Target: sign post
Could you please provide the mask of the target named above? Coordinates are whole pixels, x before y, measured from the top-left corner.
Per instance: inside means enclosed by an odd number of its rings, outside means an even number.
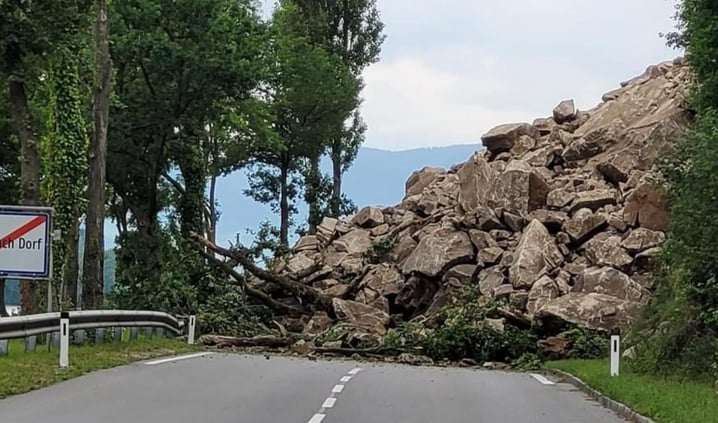
[[[67,368],[69,363],[69,333],[70,335],[69,326],[69,312],[65,311],[61,312],[60,325],[60,349],[59,364],[60,368]]]
[[[193,345],[195,342],[195,336],[196,316],[192,314],[189,318],[188,340],[188,345]]]
[[[612,335],[611,338],[610,368],[610,376],[618,376],[619,374],[620,347],[620,335]]]

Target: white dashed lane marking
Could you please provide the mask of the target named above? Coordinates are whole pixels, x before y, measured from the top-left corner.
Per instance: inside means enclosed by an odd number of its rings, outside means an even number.
[[[181,360],[196,358],[213,354],[210,352],[205,352],[201,353],[198,353],[180,356],[173,357],[147,362],[144,364],[149,365],[156,365],[166,363],[173,362]]]
[[[348,374],[340,378],[341,384],[337,384],[333,386],[330,396],[325,400],[320,409],[318,413],[314,414],[308,423],[321,423],[325,419],[326,415],[326,410],[334,407],[337,401],[336,395],[343,392],[346,383],[350,381],[353,377],[363,369],[359,368],[354,368],[348,372]]]
[[[549,380],[545,377],[543,375],[537,374],[532,373],[531,376],[535,379],[539,381],[541,383],[545,385],[554,385],[555,383]]]

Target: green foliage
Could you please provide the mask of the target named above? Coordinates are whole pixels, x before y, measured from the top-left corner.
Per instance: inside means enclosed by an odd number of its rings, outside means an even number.
[[[572,358],[577,359],[592,359],[604,357],[608,355],[608,348],[606,333],[581,327],[576,327],[567,331],[561,333],[559,337],[569,341],[571,346]]]
[[[718,145],[715,141],[718,136],[718,75],[715,71],[715,61],[718,56],[718,40],[715,36],[718,23],[718,10],[711,0],[684,0],[677,10],[679,33],[669,34],[669,40],[673,45],[685,46],[687,59],[695,78],[690,103],[696,114],[695,126],[685,136],[675,140],[675,153],[661,161],[660,166],[672,201],[671,214],[671,232],[662,250],[663,268],[657,282],[657,289],[631,333],[631,342],[637,347],[638,357],[633,366],[638,371],[665,374],[677,374],[683,377],[698,378],[710,377],[706,371],[715,361],[715,353],[718,349],[718,263],[715,258],[718,252]]]
[[[511,362],[512,367],[518,370],[523,371],[529,371],[541,369],[543,367],[543,363],[539,357],[536,353],[524,353],[517,359]]]
[[[396,244],[395,238],[391,237],[385,237],[374,241],[371,245],[369,249],[367,250],[366,255],[370,263],[374,264],[378,264],[385,260],[388,254],[395,248]]]
[[[233,336],[254,336],[261,333],[261,324],[268,324],[272,316],[271,310],[264,306],[258,306],[248,303],[247,298],[237,288],[229,287],[224,289],[219,293],[200,306],[198,314],[199,332],[205,334],[209,333]]]
[[[622,365],[620,377],[610,377],[608,358],[600,360],[578,360],[558,361],[546,363],[546,367],[558,369],[573,374],[601,393],[628,406],[639,413],[662,423],[674,423],[713,422],[718,414],[718,396],[713,386],[700,383],[694,380],[678,380],[674,378],[636,373]]]
[[[503,331],[494,328],[484,320],[496,317],[496,309],[503,304],[498,302],[481,303],[477,294],[473,292],[473,299],[466,301],[460,301],[442,308],[438,318],[442,323],[421,343],[428,356],[436,360],[444,359],[457,360],[464,358],[471,358],[478,362],[491,361],[498,361],[509,362],[519,358],[523,354],[536,352],[537,337],[530,331],[520,329],[510,325],[506,325]],[[464,298],[472,296],[472,289],[463,294]]]

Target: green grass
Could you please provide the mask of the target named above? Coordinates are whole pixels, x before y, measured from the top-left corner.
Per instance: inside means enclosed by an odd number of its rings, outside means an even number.
[[[59,369],[59,350],[48,351],[46,346],[38,343],[36,353],[24,353],[23,341],[11,341],[8,356],[0,356],[0,398],[23,393],[40,388],[94,371],[123,365],[136,361],[157,357],[192,351],[201,350],[199,346],[191,346],[177,340],[162,338],[149,340],[141,339],[131,342],[112,343],[93,345],[71,346],[69,353],[69,367],[65,369]]]
[[[637,412],[653,419],[660,423],[718,423],[718,392],[713,388],[704,384],[674,380],[653,376],[634,374],[623,369],[619,377],[610,377],[608,360],[570,360],[546,363],[546,368],[559,369],[578,377],[590,386],[605,395],[630,407]]]

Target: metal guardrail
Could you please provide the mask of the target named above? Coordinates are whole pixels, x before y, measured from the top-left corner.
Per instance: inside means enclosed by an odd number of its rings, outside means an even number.
[[[82,329],[93,329],[115,327],[143,327],[162,328],[177,335],[181,335],[184,327],[184,322],[166,313],[149,311],[101,310],[77,311],[69,312],[69,322],[71,330]],[[0,340],[23,338],[34,335],[59,332],[61,313],[57,312],[23,316],[0,318]]]
[[[35,350],[38,335],[48,335],[48,348],[59,347],[60,337],[67,338],[73,335],[75,344],[83,344],[86,330],[95,330],[95,342],[104,342],[105,330],[109,328],[115,329],[110,333],[113,341],[118,342],[122,339],[122,331],[125,327],[130,329],[129,340],[137,339],[139,328],[143,328],[147,339],[155,335],[164,336],[165,331],[176,336],[184,335],[187,325],[184,319],[179,319],[167,313],[152,311],[100,310],[89,310],[79,311],[48,313],[0,318],[0,356],[7,353],[9,340],[25,338],[25,352],[31,352]],[[189,318],[188,343],[194,343],[194,331],[195,319],[193,315]],[[61,334],[61,328],[65,331],[70,333]]]

